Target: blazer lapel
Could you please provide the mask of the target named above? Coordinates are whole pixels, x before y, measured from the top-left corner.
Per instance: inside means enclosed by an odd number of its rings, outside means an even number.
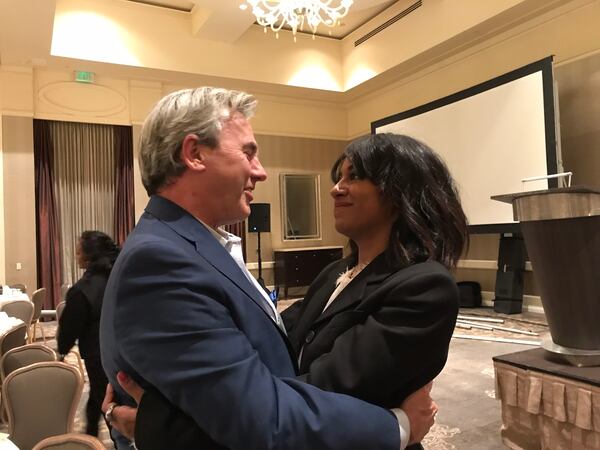
[[[330,320],[330,318],[342,311],[347,309],[361,302],[370,295],[373,290],[380,286],[382,282],[394,272],[386,263],[384,254],[380,254],[369,264],[342,290],[338,296],[320,316],[316,319],[315,324],[324,321]],[[321,306],[324,307],[326,302]]]
[[[323,278],[319,277],[312,283],[305,297],[308,300],[306,306],[302,311],[293,327],[292,339],[298,352],[302,346],[306,335],[312,326],[322,313],[324,307],[334,290],[336,285],[336,281],[340,274],[344,272],[350,263],[347,259],[342,259],[337,263],[327,272]]]
[[[265,309],[262,299],[257,298],[260,294],[247,278],[227,251],[215,238],[206,227],[185,210],[174,203],[160,196],[152,196],[146,208],[146,212],[156,217],[188,241],[193,243],[198,254],[219,272],[230,280],[248,296],[265,314],[277,329],[280,329],[273,321],[270,315]]]

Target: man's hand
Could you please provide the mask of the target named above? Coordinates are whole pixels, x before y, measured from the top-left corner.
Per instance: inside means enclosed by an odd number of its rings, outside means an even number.
[[[134,440],[134,435],[137,412],[137,408],[116,405],[112,409],[110,425],[130,440]],[[118,372],[117,378],[121,387],[139,404],[145,391],[134,381],[128,375],[123,372]],[[112,385],[108,384],[101,409],[105,414],[113,402],[114,404],[114,391]]]
[[[117,372],[117,379],[122,389],[135,400],[136,404],[139,405],[144,394],[145,390],[128,375],[122,371]]]
[[[430,394],[432,386],[432,381],[426,385],[413,393],[401,404],[401,408],[409,418],[411,433],[409,445],[416,443],[421,442],[433,424],[438,410],[437,404],[431,399]]]

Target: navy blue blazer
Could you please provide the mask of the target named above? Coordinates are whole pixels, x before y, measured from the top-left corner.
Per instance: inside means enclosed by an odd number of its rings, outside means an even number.
[[[324,307],[335,288],[338,275],[356,263],[350,258],[332,263],[315,279],[303,301],[298,301],[282,313],[293,349],[298,354],[302,351],[299,379],[325,390],[347,394],[380,406],[397,407],[411,393],[433,379],[442,369],[446,361],[450,341],[458,310],[458,290],[453,277],[445,267],[434,261],[425,261],[406,267],[395,267],[386,260],[385,254],[381,254],[356,276],[329,307],[323,312]],[[147,391],[138,409],[135,435],[139,450],[186,450],[194,448],[211,448],[195,422],[161,396]],[[412,450],[423,449],[419,443],[406,448]]]
[[[116,377],[117,370],[125,370],[146,389],[157,391],[203,427],[206,436],[229,449],[348,449],[397,450],[400,444],[397,419],[389,411],[345,395],[325,392],[295,379],[296,370],[286,338],[261,306],[260,296],[227,252],[202,224],[180,207],[162,197],[153,196],[133,232],[129,236],[111,273],[105,293],[100,327],[102,362],[119,402],[132,404],[132,400],[119,387]]]

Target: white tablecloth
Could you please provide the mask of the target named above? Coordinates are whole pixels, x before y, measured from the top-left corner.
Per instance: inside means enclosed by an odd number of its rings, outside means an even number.
[[[12,293],[8,295],[0,294],[0,307],[5,303],[16,300],[19,301],[30,301],[28,296],[24,293],[20,292],[16,293]]]
[[[8,438],[8,434],[4,433],[0,433],[0,450],[19,450],[17,446],[11,441]]]
[[[3,333],[23,322],[20,320],[13,317],[8,317],[4,311],[0,311],[0,333]],[[24,293],[18,292],[20,293],[12,293],[9,295],[0,295],[0,309],[4,303],[14,301],[30,301],[27,295]],[[0,450],[2,450],[1,446]]]

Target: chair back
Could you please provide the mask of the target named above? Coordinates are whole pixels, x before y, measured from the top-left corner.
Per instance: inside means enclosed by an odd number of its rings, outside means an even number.
[[[6,353],[10,350],[14,348],[22,346],[25,344],[25,340],[27,329],[27,325],[23,323],[18,325],[3,333],[0,337],[0,357]]]
[[[65,283],[66,284],[62,284],[60,290],[60,299],[61,301],[65,301],[66,299],[66,295],[68,291],[72,286],[71,284]]]
[[[66,305],[66,301],[62,301],[56,305],[56,315],[57,321],[60,321],[62,314]]]
[[[25,285],[21,283],[16,283],[14,284],[9,284],[8,287],[12,289],[18,289],[23,293],[27,293],[27,290],[26,285]]]
[[[0,311],[4,312],[10,317],[15,317],[21,320],[29,327],[33,319],[34,307],[33,303],[29,301],[16,300],[14,301],[10,301],[5,303],[0,307]]]
[[[46,295],[46,288],[41,288],[37,290],[32,294],[32,301],[34,305],[34,312],[32,322],[36,322],[40,318],[43,305]]]
[[[0,374],[2,382],[9,374],[16,370],[38,362],[58,361],[58,356],[55,351],[46,345],[36,344],[27,344],[10,350],[5,353],[0,360]]]
[[[83,388],[83,379],[77,368],[64,363],[55,361],[37,363],[15,370],[6,377],[2,386],[2,397],[5,402],[9,425],[9,438],[20,450],[30,450],[44,438],[72,432],[74,419],[78,404]]]
[[[96,438],[88,435],[72,433],[49,437],[36,444],[33,450],[106,450],[106,447]]]

